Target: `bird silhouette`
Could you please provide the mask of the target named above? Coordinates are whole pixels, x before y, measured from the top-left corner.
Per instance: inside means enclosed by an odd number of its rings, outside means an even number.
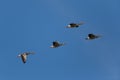
[[[69,28],[77,28],[85,23],[83,22],[79,22],[81,23],[71,23],[65,27]]]
[[[34,52],[25,52],[23,53],[18,55],[19,58],[20,56],[24,64],[25,62],[26,64],[27,56],[30,54],[34,54]]]
[[[87,35],[89,36],[88,37],[84,39],[89,40],[95,39],[100,37],[100,35],[96,35],[91,33]]]
[[[61,43],[57,41],[53,41],[52,44],[53,45],[49,47],[54,48],[56,48],[64,45],[64,43]]]

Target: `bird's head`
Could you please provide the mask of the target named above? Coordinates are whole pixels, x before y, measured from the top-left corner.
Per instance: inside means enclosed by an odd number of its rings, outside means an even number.
[[[55,46],[51,45],[50,48],[55,48]]]
[[[21,54],[20,54],[16,57],[21,57]]]
[[[71,25],[67,25],[66,28],[71,28]]]

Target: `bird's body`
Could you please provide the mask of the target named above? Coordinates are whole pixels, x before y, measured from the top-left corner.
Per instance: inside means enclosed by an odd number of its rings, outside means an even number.
[[[88,34],[88,38],[87,36],[86,40],[90,40],[95,39],[100,37],[101,36],[97,35],[90,33],[92,34]]]
[[[24,64],[25,62],[26,64],[27,55],[23,54],[22,53],[21,58]]]
[[[65,44],[61,43],[57,42],[59,41],[53,41],[52,44],[53,45],[49,47],[54,48],[56,48],[61,46]]]

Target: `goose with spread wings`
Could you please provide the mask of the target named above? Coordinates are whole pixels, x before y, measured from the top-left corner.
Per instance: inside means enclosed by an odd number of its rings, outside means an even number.
[[[53,45],[49,47],[54,48],[56,48],[64,45],[64,43],[61,43],[57,41],[53,41],[52,44]]]
[[[23,63],[26,63],[27,57],[29,54],[34,54],[34,52],[25,52],[23,53],[18,55],[18,57],[21,57]]]
[[[89,40],[95,39],[100,37],[100,35],[96,35],[91,33],[87,35],[89,36],[88,37],[84,39]]]
[[[81,23],[71,23],[65,27],[69,28],[77,28],[85,23],[83,22],[79,22]]]

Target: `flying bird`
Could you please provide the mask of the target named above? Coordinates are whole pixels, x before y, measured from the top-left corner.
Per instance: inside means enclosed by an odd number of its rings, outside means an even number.
[[[83,22],[79,22],[81,23],[70,23],[68,26],[67,24],[67,28],[77,28],[85,23]]]
[[[88,37],[84,39],[89,40],[95,39],[100,37],[100,35],[96,35],[91,33],[87,35],[89,36]]]
[[[52,44],[53,45],[49,47],[54,48],[56,48],[64,45],[64,43],[61,43],[57,41],[53,41]]]
[[[34,54],[34,52],[25,52],[23,53],[18,55],[19,58],[20,56],[24,64],[25,62],[26,64],[27,56],[30,54]]]

